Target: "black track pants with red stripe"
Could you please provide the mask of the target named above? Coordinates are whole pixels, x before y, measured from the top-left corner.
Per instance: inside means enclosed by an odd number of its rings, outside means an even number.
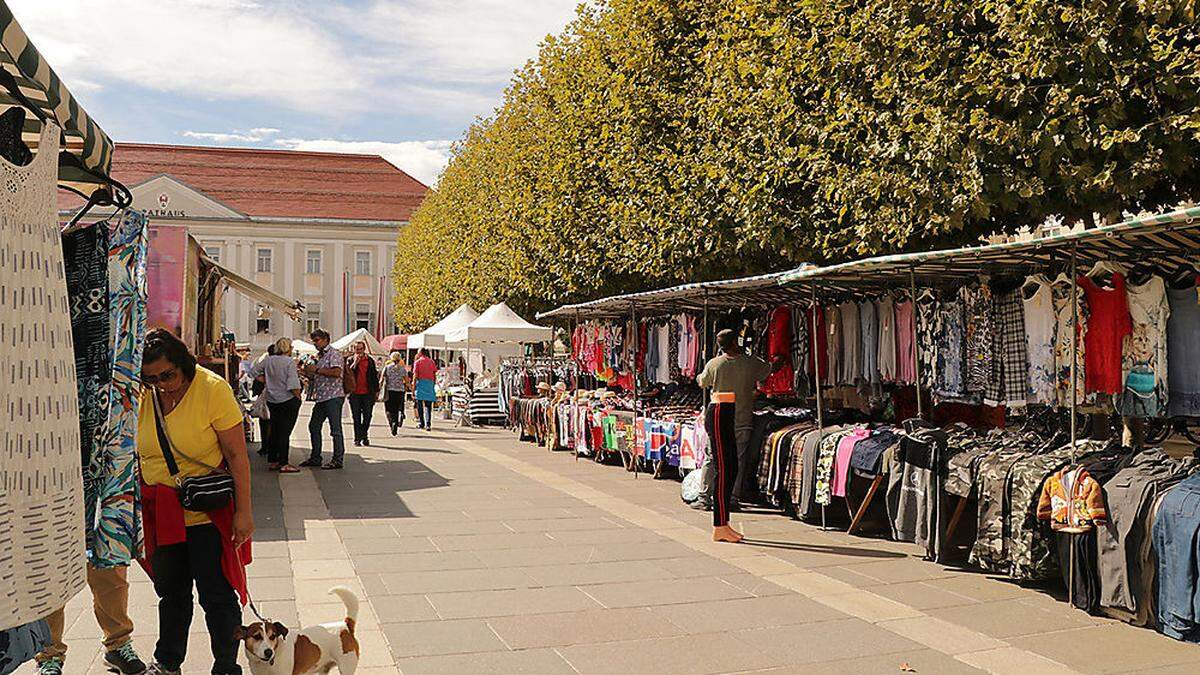
[[[706,410],[705,424],[709,439],[708,451],[712,459],[712,468],[715,472],[709,497],[712,507],[714,527],[729,525],[729,506],[737,476],[738,462],[735,428],[735,402],[711,402]]]

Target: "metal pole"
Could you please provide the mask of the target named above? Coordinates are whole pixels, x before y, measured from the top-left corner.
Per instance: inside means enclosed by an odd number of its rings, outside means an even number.
[[[1077,243],[1073,243],[1071,250],[1070,272],[1071,282],[1070,288],[1072,309],[1071,342],[1070,397],[1070,453],[1072,465],[1076,457],[1077,427],[1077,382],[1078,330],[1077,265]],[[1075,534],[1068,534],[1070,545],[1069,552],[1068,601],[1073,607],[1075,548]],[[1070,517],[1071,509],[1068,500],[1068,527],[1071,527]]]
[[[915,267],[910,265],[910,298],[912,305],[913,331],[914,336],[913,343],[914,383],[914,389],[916,394],[917,418],[924,418],[921,390],[921,373],[919,351],[920,339],[919,328],[920,324],[918,311],[915,278]]]
[[[812,360],[814,368],[814,391],[818,430],[818,439],[816,445],[818,453],[824,434],[823,403],[822,380],[820,372],[822,363],[821,355],[819,351],[819,342],[817,314],[820,309],[817,304],[816,297],[816,284],[810,284],[810,305],[811,309],[810,320],[811,326]],[[826,530],[826,506],[821,505],[821,529]]]
[[[631,300],[631,323],[635,339],[631,367],[633,375],[633,383],[632,388],[633,398],[632,403],[634,428],[629,430],[632,434],[635,431],[638,420],[637,404],[638,402],[638,377],[636,355],[637,357],[637,341],[638,331],[636,307],[636,303]],[[635,442],[632,446],[633,450],[630,455],[635,481],[638,477],[637,446]],[[634,438],[636,442],[636,432],[634,433]]]

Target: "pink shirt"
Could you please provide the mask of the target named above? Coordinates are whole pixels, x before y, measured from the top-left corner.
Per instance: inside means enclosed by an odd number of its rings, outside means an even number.
[[[850,462],[855,444],[870,436],[870,431],[864,428],[859,428],[845,435],[839,442],[835,459],[834,474],[831,488],[833,496],[846,497],[846,487],[849,481]]]
[[[916,377],[914,359],[914,328],[913,305],[911,301],[896,302],[894,307],[895,317],[896,363],[896,378],[899,383],[910,384],[915,382]]]
[[[421,357],[414,363],[413,368],[414,378],[420,380],[433,380],[438,370],[437,364],[430,357]]]

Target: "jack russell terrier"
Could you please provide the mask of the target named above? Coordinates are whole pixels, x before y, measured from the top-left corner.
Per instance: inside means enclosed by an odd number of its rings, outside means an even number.
[[[341,675],[353,675],[359,662],[359,644],[355,637],[355,628],[360,601],[349,588],[339,586],[331,589],[330,593],[338,596],[346,607],[346,616],[344,620],[317,625],[293,632],[278,622],[256,622],[238,629],[234,638],[243,642],[250,666],[250,671],[255,675],[289,675],[328,674],[335,666]]]

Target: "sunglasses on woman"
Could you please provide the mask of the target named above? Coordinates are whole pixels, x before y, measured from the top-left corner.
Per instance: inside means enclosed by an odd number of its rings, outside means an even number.
[[[157,375],[143,375],[141,379],[143,384],[150,386],[174,381],[179,374],[178,368],[173,367]]]

